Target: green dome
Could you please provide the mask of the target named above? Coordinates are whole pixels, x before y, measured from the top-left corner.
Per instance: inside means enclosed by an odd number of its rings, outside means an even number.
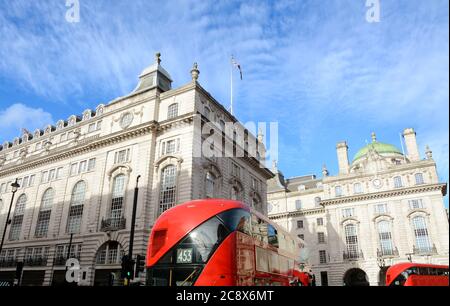
[[[391,153],[403,155],[401,151],[399,149],[392,145],[375,141],[371,143],[360,149],[356,154],[353,159],[353,162],[367,154],[372,147],[377,153],[382,154],[393,154]]]

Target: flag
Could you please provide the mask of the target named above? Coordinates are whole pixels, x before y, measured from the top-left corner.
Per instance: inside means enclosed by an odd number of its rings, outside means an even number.
[[[233,66],[237,68],[238,69],[239,69],[240,74],[240,78],[242,81],[242,71],[241,66],[232,56],[232,62]]]

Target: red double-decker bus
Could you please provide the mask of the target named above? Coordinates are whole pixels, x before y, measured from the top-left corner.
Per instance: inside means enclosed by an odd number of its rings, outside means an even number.
[[[400,263],[389,267],[386,273],[386,285],[389,286],[449,286],[449,266],[428,264],[408,263]]]
[[[288,286],[296,283],[297,279],[294,275],[294,271],[300,262],[306,262],[308,253],[303,241],[285,231],[261,214],[251,209],[246,205],[238,201],[219,199],[208,199],[191,201],[177,206],[163,213],[156,222],[150,236],[146,259],[147,275],[147,285],[154,286],[216,286],[277,285]]]

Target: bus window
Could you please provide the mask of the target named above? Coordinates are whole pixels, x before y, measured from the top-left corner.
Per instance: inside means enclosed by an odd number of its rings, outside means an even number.
[[[267,223],[268,229],[268,243],[273,246],[278,248],[279,246],[278,235],[277,231],[272,225],[268,224]]]
[[[252,215],[252,233],[253,237],[259,240],[267,243],[268,241],[268,235],[267,230],[268,230],[266,222],[265,222],[255,215]]]
[[[251,234],[250,213],[242,209],[233,209],[224,212],[218,215],[218,217],[225,225],[231,232],[236,230],[244,233],[249,235]]]

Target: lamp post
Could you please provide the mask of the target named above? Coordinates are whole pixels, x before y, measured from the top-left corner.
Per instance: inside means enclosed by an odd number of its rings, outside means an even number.
[[[12,189],[12,195],[10,204],[6,220],[1,242],[0,247],[0,255],[3,247],[4,241],[4,240],[8,224],[10,223],[10,219],[9,218],[12,207],[15,194],[20,186],[18,183],[18,179],[16,177],[15,183],[14,181],[11,185]]]

